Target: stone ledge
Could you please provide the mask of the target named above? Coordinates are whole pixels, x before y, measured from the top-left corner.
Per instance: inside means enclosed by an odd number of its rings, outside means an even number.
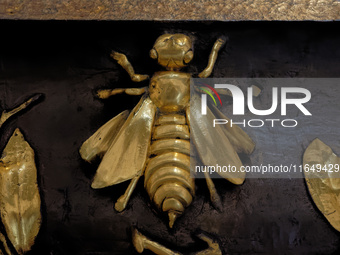
[[[254,21],[264,20],[268,21],[272,20],[285,21],[329,21],[340,20],[340,0],[278,0],[274,1],[270,0],[114,0],[45,0],[0,0],[0,19],[41,20],[147,20],[170,21],[243,21],[247,20]]]

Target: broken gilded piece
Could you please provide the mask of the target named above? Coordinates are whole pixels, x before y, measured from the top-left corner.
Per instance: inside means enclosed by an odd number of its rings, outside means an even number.
[[[181,255],[182,253],[177,252],[173,251],[166,247],[150,239],[142,234],[136,229],[134,229],[133,232],[133,244],[135,248],[138,253],[142,253],[145,250],[149,250],[158,255]],[[201,232],[198,236],[199,238],[207,243],[209,247],[207,249],[197,252],[196,252],[192,254],[199,255],[222,255],[222,253],[219,244],[213,240],[209,237],[202,233]]]
[[[29,106],[31,104],[39,99],[42,95],[43,94],[37,94],[33,96],[30,99],[23,103],[19,106],[15,108],[10,111],[3,111],[0,117],[0,129],[5,122],[6,121],[11,117],[17,113],[23,110]]]
[[[312,198],[318,208],[330,223],[336,230],[340,231],[340,173],[339,168],[340,162],[340,158],[335,155],[330,147],[318,139],[315,139],[308,147],[305,152],[303,158],[304,172],[307,185]]]
[[[37,180],[37,171],[34,158],[34,152],[30,145],[25,141],[23,136],[19,129],[16,129],[10,139],[3,152],[0,162],[0,208],[1,218],[7,233],[9,239],[18,253],[23,254],[30,250],[39,231],[41,223],[41,215],[40,208],[41,204]]]

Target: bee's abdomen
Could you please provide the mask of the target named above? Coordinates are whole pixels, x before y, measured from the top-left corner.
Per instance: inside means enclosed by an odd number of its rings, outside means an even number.
[[[163,139],[161,140],[157,140],[152,143],[151,148],[151,154],[154,155],[159,155],[163,154],[167,152],[178,152],[183,154],[190,155],[190,143],[188,140],[178,139]]]
[[[195,187],[194,180],[190,175],[190,153],[189,130],[184,116],[177,114],[159,116],[153,134],[153,141],[150,150],[151,157],[146,167],[145,174],[145,187],[151,199],[160,211],[167,212],[170,220],[169,225],[172,226],[177,216],[181,214],[184,210],[190,204],[195,193]]]

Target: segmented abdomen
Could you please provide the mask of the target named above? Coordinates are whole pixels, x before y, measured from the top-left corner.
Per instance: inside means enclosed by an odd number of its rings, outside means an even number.
[[[185,116],[178,114],[166,114],[158,117],[155,124],[150,151],[150,159],[147,164],[145,172],[145,187],[151,199],[160,211],[167,212],[169,216],[169,226],[172,227],[176,218],[181,215],[184,210],[191,202],[194,195],[195,189],[194,179],[190,177],[190,137],[189,128],[186,122]]]

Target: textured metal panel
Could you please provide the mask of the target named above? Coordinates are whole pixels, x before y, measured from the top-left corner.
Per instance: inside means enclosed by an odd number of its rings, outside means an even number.
[[[61,20],[207,20],[230,21],[253,20],[313,20],[320,21],[339,20],[340,14],[340,0],[279,0],[275,1],[267,0],[191,0],[184,1],[180,0],[104,0],[95,0],[91,1],[83,0],[38,0],[34,1],[28,0],[0,0],[0,19],[27,19],[48,20],[52,19]]]

